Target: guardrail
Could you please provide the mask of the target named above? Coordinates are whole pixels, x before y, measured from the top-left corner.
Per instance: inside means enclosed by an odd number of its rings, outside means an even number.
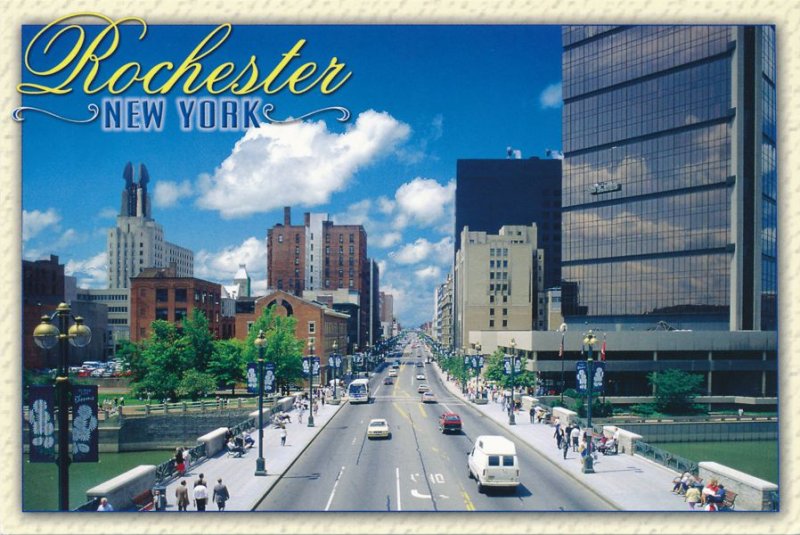
[[[634,444],[634,452],[647,458],[652,460],[657,463],[682,473],[687,471],[696,475],[699,471],[699,467],[697,463],[683,457],[674,454],[641,441],[636,441]]]

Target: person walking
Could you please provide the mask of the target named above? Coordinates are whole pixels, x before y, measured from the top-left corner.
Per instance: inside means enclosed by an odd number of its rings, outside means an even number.
[[[177,446],[175,454],[175,467],[178,474],[181,478],[185,474],[186,466],[183,453],[183,449]]]
[[[206,511],[207,496],[208,490],[205,481],[197,480],[195,484],[193,491],[195,506],[197,511]]]
[[[564,440],[561,447],[563,451],[563,458],[565,461],[567,457],[567,453],[569,449],[569,444],[567,440]]]
[[[175,491],[175,495],[177,500],[178,511],[187,511],[187,508],[190,502],[189,498],[188,489],[186,484],[186,480],[182,480],[178,486]]]
[[[577,452],[579,444],[580,432],[579,426],[575,425],[572,429],[570,433],[570,437],[572,444],[573,452]]]
[[[198,479],[194,481],[194,486],[202,485],[207,487],[208,486],[203,473],[200,473]]]
[[[536,414],[536,410],[534,406],[532,404],[529,411],[530,423],[532,423],[533,424],[535,420]]]
[[[229,491],[222,481],[222,478],[218,478],[218,482],[215,486],[213,490],[212,499],[216,502],[219,511],[225,510],[225,503],[230,497]]]
[[[555,428],[554,438],[556,439],[557,448],[561,449],[562,443],[562,431],[560,425],[560,423],[556,423]]]
[[[285,446],[287,436],[287,432],[285,426],[282,426],[280,432],[281,446]]]

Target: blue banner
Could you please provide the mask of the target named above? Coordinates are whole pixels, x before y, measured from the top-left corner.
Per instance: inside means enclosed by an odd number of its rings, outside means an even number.
[[[258,374],[257,363],[247,363],[247,373],[246,377],[247,387],[247,392],[250,394],[258,394]]]
[[[77,385],[72,387],[73,412],[72,429],[72,462],[98,462],[99,458],[98,453],[99,431],[98,426],[98,387],[94,385]]]
[[[521,373],[522,369],[522,358],[517,358],[513,359],[510,357],[505,357],[504,362],[504,374],[511,375],[512,359],[514,363],[514,373],[517,374]]]
[[[29,458],[30,462],[53,462],[55,458],[55,445],[56,439],[55,428],[54,389],[53,385],[45,386],[29,386],[29,389]]]
[[[304,376],[308,377],[309,375],[314,376],[319,374],[320,362],[319,357],[303,357],[303,372]]]
[[[592,389],[593,393],[602,393],[604,389],[605,362],[592,362]],[[578,361],[576,364],[576,390],[582,394],[586,394],[588,390],[588,383],[589,377],[586,361]]]
[[[275,363],[265,363],[264,384],[264,393],[270,393],[274,392],[275,388]]]

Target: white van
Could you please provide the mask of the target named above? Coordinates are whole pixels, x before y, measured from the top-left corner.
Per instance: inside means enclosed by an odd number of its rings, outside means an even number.
[[[513,442],[501,436],[482,435],[477,437],[472,451],[468,453],[468,477],[477,479],[478,491],[482,492],[485,487],[517,487],[519,483],[519,465],[515,446]]]

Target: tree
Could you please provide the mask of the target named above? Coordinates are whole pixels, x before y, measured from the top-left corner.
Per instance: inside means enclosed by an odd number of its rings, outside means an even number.
[[[192,369],[185,372],[178,385],[177,392],[180,397],[189,397],[193,402],[208,393],[216,390],[216,384],[214,379],[211,374]]]
[[[275,374],[276,384],[286,390],[289,384],[302,378],[302,354],[304,342],[295,338],[296,318],[277,315],[274,311],[274,307],[265,307],[262,314],[252,326],[243,347],[244,362],[256,362],[259,357],[259,350],[255,346],[254,342],[260,331],[264,331],[267,342],[264,351],[265,362],[273,363],[275,367]]]
[[[678,414],[693,412],[694,408],[693,399],[702,392],[701,387],[703,380],[703,375],[692,374],[676,369],[669,369],[648,374],[648,380],[655,389],[655,407],[658,412]]]
[[[141,377],[135,378],[132,384],[134,395],[150,394],[156,399],[176,398],[181,380],[186,370],[193,368],[194,354],[186,338],[179,335],[175,325],[164,320],[156,320],[151,325],[152,334],[140,347],[140,368]]]
[[[128,340],[120,340],[118,348],[116,352],[117,357],[123,362],[123,368],[130,371],[134,380],[140,379],[145,376],[146,368],[142,358],[140,346]]]
[[[213,337],[209,327],[209,323],[207,318],[203,312],[198,309],[193,309],[191,318],[184,318],[183,323],[183,334],[186,338],[194,353],[194,367],[196,370],[205,371],[212,358],[214,349],[213,342]]]
[[[496,382],[504,388],[511,388],[511,376],[505,374],[504,364],[505,356],[505,352],[499,347],[494,353],[488,356],[485,363],[485,377]],[[514,386],[520,388],[535,387],[537,383],[537,378],[535,373],[523,369],[520,373],[515,373],[514,378]]]
[[[244,342],[234,339],[229,340],[216,340],[213,344],[213,351],[211,359],[209,362],[207,371],[214,379],[216,384],[231,387],[231,395],[235,394],[235,389],[236,383],[244,380],[246,372],[246,363],[242,346]]]

